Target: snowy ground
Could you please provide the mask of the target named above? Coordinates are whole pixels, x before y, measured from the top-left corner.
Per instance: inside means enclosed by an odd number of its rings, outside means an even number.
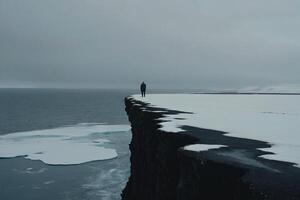
[[[249,87],[237,90],[236,92],[244,93],[290,93],[288,94],[296,93],[300,93],[300,85],[280,85],[278,86],[274,86],[262,87],[258,87],[252,86],[254,87]]]
[[[300,164],[300,131],[299,127],[300,117],[300,95],[251,95],[193,94],[151,94],[143,98],[138,95],[132,95],[134,99],[148,103],[155,107],[188,112],[192,112],[193,114],[166,115],[164,118],[167,122],[162,122],[162,130],[170,132],[176,132],[183,131],[180,127],[185,125],[227,132],[229,136],[259,140],[269,142],[273,147],[262,150],[275,153],[273,154],[265,155],[261,157],[269,159],[285,161],[295,163],[299,168]],[[196,146],[186,147],[186,149],[206,150],[212,148],[206,145],[202,147]],[[211,147],[216,149],[216,146]]]
[[[0,135],[0,158],[8,158],[20,156],[23,156],[28,159],[35,160],[40,160],[47,164],[58,165],[68,165],[79,164],[92,161],[111,159],[117,157],[117,153],[115,149],[109,147],[110,141],[103,137],[103,133],[109,132],[110,133],[116,132],[129,131],[130,129],[128,125],[116,125],[94,124],[89,124],[85,123],[72,126],[68,126],[59,128],[22,132],[6,134],[8,135]]]

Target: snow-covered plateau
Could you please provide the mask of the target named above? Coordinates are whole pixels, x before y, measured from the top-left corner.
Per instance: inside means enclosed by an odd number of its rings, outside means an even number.
[[[184,131],[183,126],[189,126],[225,132],[227,136],[250,139],[268,142],[272,146],[261,150],[273,153],[271,154],[262,155],[264,158],[295,163],[296,166],[300,167],[300,131],[299,127],[300,121],[300,95],[248,94],[156,94],[150,94],[143,98],[139,95],[134,95],[130,98],[149,104],[148,107],[161,108],[171,110],[175,110],[185,112],[174,115],[172,114],[164,114],[161,124],[161,130],[168,132],[180,132]],[[193,150],[197,151],[210,149],[210,146],[192,146],[184,148],[187,150]],[[216,146],[211,147],[216,149]],[[221,145],[216,143],[215,145]]]

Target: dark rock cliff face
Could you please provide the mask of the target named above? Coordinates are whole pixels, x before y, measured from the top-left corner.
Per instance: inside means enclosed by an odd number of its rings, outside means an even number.
[[[126,99],[126,108],[132,127],[132,141],[130,145],[131,157],[131,175],[126,187],[123,192],[122,196],[124,200],[137,200],[176,199],[177,194],[175,192],[177,187],[179,176],[179,167],[177,150],[184,145],[192,143],[194,139],[188,136],[173,134],[163,133],[158,130],[159,127],[157,119],[161,116],[161,114],[150,112],[146,112],[140,109],[140,106],[134,106],[133,102]]]
[[[200,139],[184,132],[180,133],[170,133],[159,130],[159,123],[162,117],[162,113],[155,112],[149,108],[145,109],[146,105],[129,98],[125,98],[126,109],[132,128],[132,141],[130,145],[131,157],[131,175],[125,188],[122,194],[122,200],[197,200],[202,199],[213,200],[218,199],[227,200],[268,199],[300,199],[299,193],[294,190],[300,189],[300,185],[292,186],[295,188],[282,189],[279,184],[278,188],[270,183],[282,180],[280,178],[268,181],[257,181],[257,179],[268,177],[273,177],[275,172],[261,168],[255,169],[252,167],[236,164],[231,161],[222,160],[217,156],[209,154],[200,154],[196,152],[188,152],[181,149],[183,146],[195,143],[199,143]],[[292,180],[292,184],[299,184],[298,180]],[[176,114],[176,111],[164,111],[166,112]],[[288,164],[287,168],[292,167]],[[290,183],[290,180],[285,181]],[[289,189],[293,190],[292,193]]]

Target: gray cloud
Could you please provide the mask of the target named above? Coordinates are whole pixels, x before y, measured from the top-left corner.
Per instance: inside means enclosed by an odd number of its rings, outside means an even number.
[[[167,87],[179,88],[186,87],[198,88],[213,87],[242,87],[250,85],[299,84],[300,22],[299,1],[293,0],[230,0],[226,1],[216,0],[154,0],[150,1],[130,0],[50,0],[0,0],[0,84],[6,84],[19,85],[26,84],[38,87],[50,86],[111,87],[131,87],[143,80],[156,87],[162,88]]]

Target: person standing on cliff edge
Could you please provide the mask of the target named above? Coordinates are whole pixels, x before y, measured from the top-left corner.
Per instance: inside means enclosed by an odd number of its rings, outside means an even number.
[[[141,86],[140,84],[140,88],[142,96],[143,97],[145,97],[146,93],[146,86],[145,82],[142,82]]]

